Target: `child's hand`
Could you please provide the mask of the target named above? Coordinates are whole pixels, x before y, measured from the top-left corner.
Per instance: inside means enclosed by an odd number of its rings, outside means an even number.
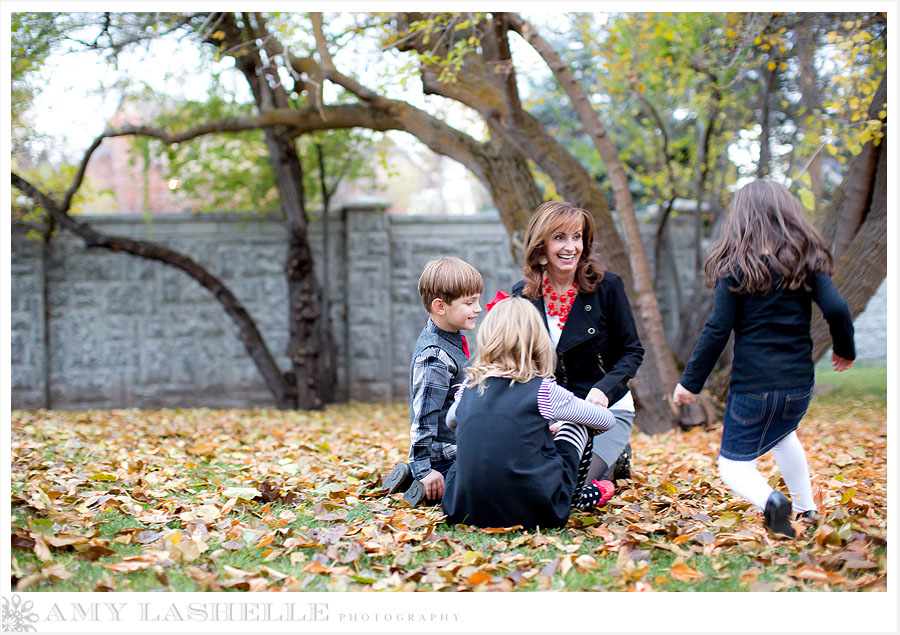
[[[585,401],[604,407],[609,407],[609,398],[604,392],[597,388],[592,388],[589,392],[585,399]]]
[[[678,382],[673,392],[672,401],[676,406],[693,404],[696,400],[697,395],[689,391]]]
[[[442,474],[436,470],[432,470],[429,474],[424,477],[421,481],[425,488],[426,498],[430,500],[437,500],[441,499],[444,491],[444,478]]]
[[[854,365],[854,360],[849,360],[842,357],[834,353],[832,355],[832,361],[834,370],[840,372],[850,369]]]
[[[551,424],[550,424],[549,428],[552,435],[555,436],[558,431],[561,427],[563,423],[562,421],[557,421]]]

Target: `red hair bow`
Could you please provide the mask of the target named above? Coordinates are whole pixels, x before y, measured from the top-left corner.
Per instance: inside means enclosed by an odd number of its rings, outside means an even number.
[[[509,294],[502,291],[497,291],[496,295],[492,301],[486,304],[486,311],[490,311],[496,304],[502,300],[510,297]]]

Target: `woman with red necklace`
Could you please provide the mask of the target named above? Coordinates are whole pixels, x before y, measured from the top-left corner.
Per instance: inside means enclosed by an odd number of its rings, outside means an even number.
[[[557,353],[556,382],[579,397],[608,408],[616,418],[616,424],[612,429],[595,436],[585,451],[579,471],[579,482],[585,485],[575,492],[574,506],[602,505],[613,495],[614,487],[610,479],[630,477],[630,446],[628,442],[633,424],[634,403],[626,382],[634,376],[642,361],[644,351],[637,334],[634,318],[621,278],[608,270],[591,255],[594,227],[593,217],[585,210],[562,201],[551,201],[538,206],[530,220],[525,239],[525,263],[523,267],[523,280],[514,285],[512,293],[530,300],[543,316]]]

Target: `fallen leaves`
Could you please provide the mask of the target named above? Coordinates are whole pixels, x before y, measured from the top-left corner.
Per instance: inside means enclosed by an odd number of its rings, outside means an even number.
[[[816,407],[815,401],[799,432],[807,450],[821,514],[817,527],[796,525],[800,538],[786,542],[774,541],[764,529],[759,511],[729,491],[717,477],[715,461],[720,431],[698,429],[658,436],[634,435],[633,479],[619,483],[616,495],[602,511],[574,512],[565,530],[523,532],[521,527],[446,527],[440,507],[410,507],[380,489],[382,475],[407,454],[408,421],[405,404],[348,404],[313,413],[266,410],[97,411],[12,413],[13,580],[17,589],[53,589],[76,582],[88,567],[101,572],[76,590],[361,590],[386,591],[611,589],[637,592],[702,589],[778,591],[788,589],[887,590],[886,415],[882,409],[851,416],[845,409]],[[758,461],[764,475],[785,492],[770,456]],[[743,571],[728,564],[739,555],[753,563]]]
[[[670,576],[674,579],[683,582],[689,582],[693,580],[700,579],[705,576],[701,573],[682,562],[678,562],[670,567],[669,572]]]

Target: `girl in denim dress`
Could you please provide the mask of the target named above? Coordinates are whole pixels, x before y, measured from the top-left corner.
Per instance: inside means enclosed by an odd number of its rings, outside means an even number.
[[[693,403],[734,331],[734,355],[718,462],[719,475],[730,488],[757,506],[763,512],[765,525],[777,535],[793,539],[795,533],[791,523],[792,509],[798,519],[815,522],[816,512],[806,455],[796,431],[812,397],[814,374],[810,328],[812,301],[816,302],[828,323],[833,344],[832,364],[836,371],[849,370],[855,358],[852,317],[847,305],[831,282],[832,258],[821,236],[806,218],[801,204],[784,186],[763,178],[738,189],[718,240],[711,246],[703,269],[710,284],[715,281],[714,305],[693,353],[672,395],[675,405]],[[792,499],[773,489],[756,468],[756,459],[771,450]]]

